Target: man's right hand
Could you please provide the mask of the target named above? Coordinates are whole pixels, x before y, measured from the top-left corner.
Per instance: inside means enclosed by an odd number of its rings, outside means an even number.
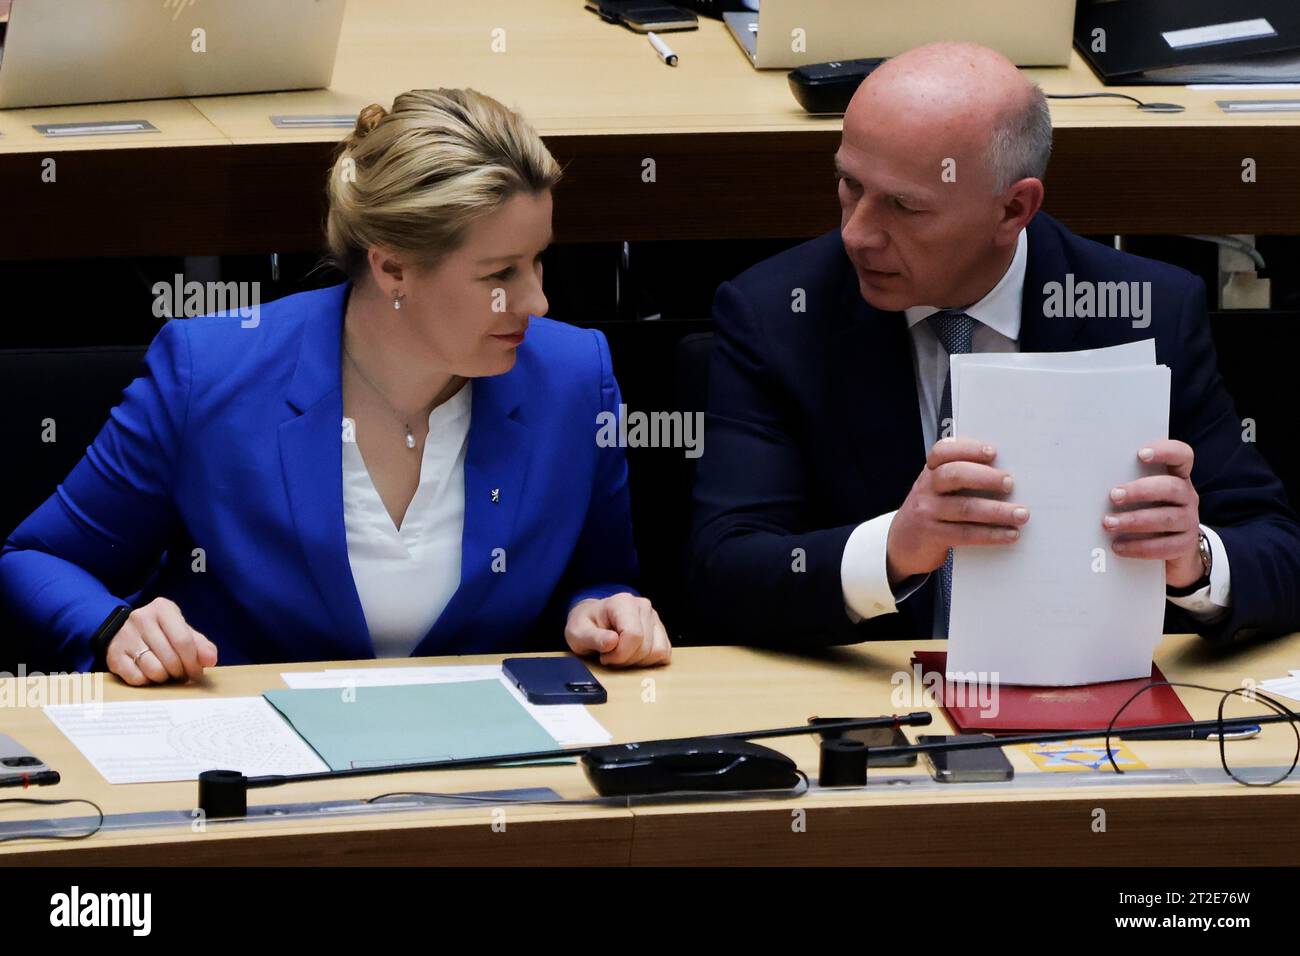
[[[214,644],[185,621],[178,606],[172,601],[160,597],[133,612],[108,646],[106,660],[109,670],[131,685],[138,686],[175,680],[198,680],[202,678],[204,667],[216,666],[218,653]]]
[[[943,565],[948,549],[955,546],[1009,544],[1019,538],[1019,528],[1029,520],[1029,510],[1021,505],[968,494],[974,491],[1005,495],[1013,489],[1012,475],[991,465],[997,454],[992,446],[973,439],[956,437],[941,439],[930,449],[926,464],[891,523],[887,541],[887,574],[892,587],[912,576],[929,573]]]

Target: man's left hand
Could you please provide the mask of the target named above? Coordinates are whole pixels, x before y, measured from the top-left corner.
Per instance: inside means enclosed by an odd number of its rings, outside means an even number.
[[[1133,509],[1108,512],[1103,518],[1103,527],[1113,538],[1112,549],[1119,556],[1165,561],[1167,586],[1186,588],[1204,575],[1199,552],[1199,498],[1190,478],[1194,457],[1193,449],[1184,442],[1166,439],[1146,445],[1138,451],[1138,459],[1147,464],[1165,464],[1169,474],[1148,476],[1113,488],[1109,495],[1113,506]]]

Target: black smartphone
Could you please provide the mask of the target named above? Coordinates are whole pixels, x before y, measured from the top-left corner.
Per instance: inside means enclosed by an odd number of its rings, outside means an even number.
[[[932,776],[938,782],[962,783],[1007,781],[1014,777],[1014,768],[1000,748],[978,749],[923,753]],[[989,740],[995,739],[990,735],[918,735],[918,743],[934,743],[946,741],[961,741],[978,739]]]
[[[510,658],[502,661],[503,672],[508,680],[522,692],[531,704],[598,704],[607,702],[607,692],[582,662],[574,657],[538,657],[534,658]]]
[[[905,767],[917,765],[917,757],[915,753],[886,756],[879,755],[872,752],[875,748],[907,746],[911,743],[899,727],[881,727],[822,732],[817,735],[822,739],[836,739],[841,738],[860,741],[868,748],[867,763],[868,767]],[[848,717],[809,717],[808,723],[814,726],[857,719]]]
[[[658,0],[586,0],[586,8],[608,22],[620,24],[635,32],[669,32],[698,29],[698,18],[694,13]]]

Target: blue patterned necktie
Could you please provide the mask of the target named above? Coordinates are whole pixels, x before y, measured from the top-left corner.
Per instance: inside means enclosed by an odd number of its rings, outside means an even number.
[[[961,312],[950,311],[934,313],[927,320],[948,355],[969,354],[972,350],[972,341],[976,320]],[[935,596],[934,637],[947,637],[951,600],[952,583],[953,551],[949,549],[944,563],[938,572],[939,578]],[[951,366],[945,380],[936,431],[938,438],[945,437],[945,423],[952,418],[951,384]]]

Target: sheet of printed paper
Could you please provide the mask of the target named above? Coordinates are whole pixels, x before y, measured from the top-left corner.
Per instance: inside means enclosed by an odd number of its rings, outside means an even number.
[[[236,770],[248,775],[308,773],[329,769],[269,703],[260,697],[235,697],[55,705],[45,706],[44,712],[110,784],[196,780],[200,771],[212,769]]]
[[[1290,699],[1300,701],[1300,671],[1290,670],[1289,676],[1264,680],[1257,683],[1257,688],[1262,692],[1272,695],[1286,697]]]

